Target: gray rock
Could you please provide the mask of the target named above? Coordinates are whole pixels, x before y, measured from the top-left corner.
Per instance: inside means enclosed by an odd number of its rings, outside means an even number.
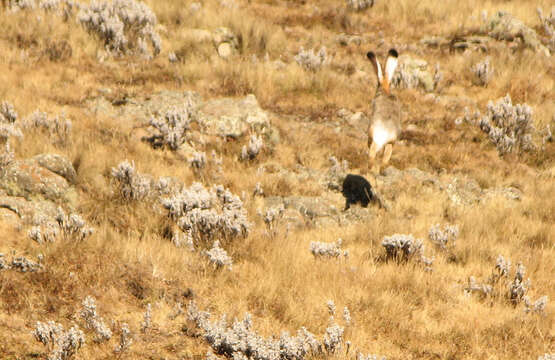
[[[0,188],[4,190],[9,195],[29,198],[38,195],[51,200],[62,199],[69,190],[70,186],[67,180],[63,177],[41,165],[37,159],[33,158],[24,160],[17,160],[8,165],[3,171],[3,175],[0,181]],[[51,167],[61,171],[63,162],[52,161],[53,157],[47,163]],[[66,169],[67,173],[71,174],[71,170]],[[45,162],[44,157],[40,161]],[[74,173],[76,171],[71,167]]]
[[[71,162],[66,158],[60,155],[54,154],[39,154],[31,159],[36,160],[39,165],[61,176],[66,179],[70,183],[75,183],[77,178],[76,172]]]
[[[376,179],[378,182],[378,192],[381,188],[389,198],[395,198],[397,192],[403,191],[407,184],[417,184],[419,188],[425,193],[435,192],[444,192],[452,203],[456,205],[470,205],[490,200],[495,197],[501,196],[508,200],[520,200],[522,196],[522,192],[516,188],[510,187],[499,187],[486,189],[482,189],[478,183],[473,179],[465,177],[460,177],[448,175],[442,176],[442,179],[438,176],[428,173],[416,168],[411,168],[404,170],[400,170],[390,166],[383,171],[383,175],[379,175]]]
[[[21,197],[7,196],[0,196],[1,219],[2,218],[10,223],[17,224],[20,222],[24,224],[33,224],[35,219],[39,217],[45,217],[54,218],[57,213],[57,205],[50,201],[35,199],[31,201]]]
[[[485,30],[489,36],[498,40],[505,40],[512,41],[517,38],[520,38],[525,45],[535,51],[541,52],[546,56],[550,56],[550,50],[542,44],[537,34],[534,30],[527,26],[520,20],[508,13],[503,11],[499,11],[494,14],[487,22],[485,25]]]
[[[200,138],[194,131],[198,131],[204,135],[237,138],[244,136],[248,132],[254,132],[264,136],[266,141],[273,145],[277,144],[280,140],[279,132],[271,126],[269,113],[261,108],[255,96],[251,94],[241,99],[233,98],[225,98],[215,99],[203,102],[198,93],[192,92],[162,91],[146,97],[132,97],[124,104],[116,106],[102,96],[92,100],[87,104],[93,113],[117,118],[120,123],[131,131],[133,136],[139,139],[145,136],[146,126],[152,116],[162,115],[172,107],[178,107],[190,102],[198,112],[198,122],[201,126],[199,130],[191,130],[190,139]]]
[[[199,116],[205,128],[205,132],[210,135],[215,135],[234,138],[240,138],[249,131],[253,131],[270,137],[274,131],[271,127],[269,119],[268,113],[261,108],[255,96],[251,94],[242,99],[225,98],[210,100],[202,105]]]
[[[219,44],[217,48],[218,55],[223,58],[227,58],[231,56],[233,51],[233,49],[230,43],[226,42],[223,42]]]

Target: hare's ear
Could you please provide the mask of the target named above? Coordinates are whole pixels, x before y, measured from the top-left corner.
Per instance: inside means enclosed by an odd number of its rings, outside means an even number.
[[[375,72],[378,79],[378,83],[381,84],[383,80],[383,77],[381,68],[379,63],[374,53],[372,52],[368,52],[367,55],[368,58],[372,64]]]
[[[388,55],[385,66],[385,72],[388,84],[389,83],[391,83],[392,78],[398,63],[398,52],[394,49],[393,48],[389,50]]]

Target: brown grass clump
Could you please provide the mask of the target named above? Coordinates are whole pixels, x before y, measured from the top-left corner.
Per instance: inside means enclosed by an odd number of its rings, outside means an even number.
[[[28,237],[29,227],[6,205],[0,206],[0,262],[23,256],[44,266],[34,273],[0,268],[0,359],[47,358],[50,349],[32,338],[36,323],[53,320],[68,329],[77,324],[87,340],[72,358],[80,359],[204,357],[210,349],[202,331],[186,318],[186,307],[190,300],[217,318],[226,313],[229,321],[250,312],[256,332],[267,338],[306,327],[312,334],[323,334],[330,321],[324,305],[330,300],[349,309],[353,321],[343,334],[351,346],[316,358],[352,359],[357,352],[383,355],[390,359],[533,359],[555,352],[554,264],[555,260],[555,143],[542,138],[547,125],[555,132],[555,64],[552,59],[512,41],[491,40],[483,51],[448,49],[452,38],[479,35],[482,12],[508,11],[532,29],[541,29],[535,7],[550,9],[551,1],[376,1],[373,7],[357,12],[349,10],[346,1],[208,0],[200,2],[145,1],[157,16],[163,51],[151,60],[130,54],[114,58],[76,21],[41,9],[12,11],[0,6],[0,102],[9,101],[22,119],[38,109],[52,116],[63,113],[73,123],[68,138],[58,142],[45,130],[24,130],[24,137],[8,139],[17,161],[48,152],[63,155],[72,162],[76,170],[73,201],[55,200],[54,204],[81,215],[96,231],[82,242],[70,237],[41,245]],[[366,124],[354,118],[338,116],[341,109],[368,114],[377,82],[365,55],[370,49],[383,56],[393,46],[402,54],[426,60],[430,72],[438,62],[444,75],[438,88],[429,94],[420,89],[392,89],[401,101],[403,131],[390,163],[399,170],[418,168],[438,180],[438,184],[407,177],[391,184],[379,176],[367,178],[391,205],[388,211],[372,207],[341,212],[345,200],[326,186],[330,155],[349,162],[349,172],[362,173],[367,160]],[[160,91],[195,91],[205,100],[254,94],[280,136],[278,140],[264,139],[264,149],[255,158],[238,160],[250,134],[238,139],[210,135],[186,138],[186,145],[205,153],[209,159],[204,169],[190,167],[187,153],[165,148],[154,149],[142,140],[139,115],[122,114],[125,107]],[[252,227],[245,238],[217,239],[233,261],[233,268],[213,266],[206,254],[214,242],[197,242],[193,252],[187,246],[177,247],[170,241],[179,225],[160,204],[165,195],[130,200],[121,196],[110,170],[126,159],[152,178],[170,177],[186,188],[199,181],[207,188],[220,184],[240,198]],[[533,110],[535,150],[527,153],[515,152],[502,157],[479,127],[454,122],[468,111],[484,113],[488,104],[509,94],[514,104],[527,103]],[[543,312],[527,312],[502,296],[465,295],[470,275],[485,284],[499,255],[526,266],[531,302],[546,294],[550,298]],[[382,239],[393,234],[410,234],[424,242],[426,256],[435,256],[431,270],[417,261],[386,261]],[[473,179],[483,191],[511,187],[523,193],[518,202],[498,195],[464,205],[455,205],[446,194],[454,179]],[[273,197],[304,197],[332,210],[320,219],[297,216],[291,204],[271,226],[264,222],[264,211]],[[94,331],[86,328],[79,312],[87,295],[95,298],[96,310],[113,333],[112,339],[96,343]],[[428,240],[428,231],[433,224],[459,225],[457,243],[446,252]],[[307,71],[294,60],[300,49],[319,49],[324,45],[331,62],[314,71]],[[310,252],[310,242],[336,243],[340,237],[348,258],[315,258]],[[494,71],[486,87],[473,83],[472,66],[490,57]],[[213,35],[225,27],[234,35],[231,56],[220,57]],[[127,350],[115,354],[125,323],[133,341]],[[90,105],[102,95],[114,112],[93,111]],[[444,38],[447,45],[427,46],[419,41],[432,35]],[[146,309],[150,309],[150,326],[144,327]],[[222,160],[220,164],[211,158],[212,149]],[[253,192],[259,182],[265,196]],[[168,61],[169,53],[175,53],[177,61]],[[26,200],[40,201],[40,195]]]

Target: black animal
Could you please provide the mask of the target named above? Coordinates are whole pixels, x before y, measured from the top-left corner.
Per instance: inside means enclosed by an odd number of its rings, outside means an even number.
[[[359,175],[348,174],[343,182],[342,189],[342,193],[346,200],[345,210],[349,209],[351,204],[360,203],[363,207],[367,207],[369,203],[378,200],[376,194],[374,193],[370,184],[365,178]]]

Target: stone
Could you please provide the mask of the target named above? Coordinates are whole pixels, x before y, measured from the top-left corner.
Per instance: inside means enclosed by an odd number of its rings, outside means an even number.
[[[57,213],[57,207],[52,201],[33,199],[35,200],[28,200],[22,197],[8,196],[0,196],[0,208],[2,211],[2,218],[8,222],[21,222],[24,224],[34,224],[36,218],[47,217],[54,218]]]
[[[68,181],[63,177],[40,165],[37,159],[28,159],[24,160],[17,160],[13,162],[4,169],[4,173],[0,181],[0,188],[4,189],[8,195],[30,198],[36,195],[40,195],[47,199],[54,200],[61,199],[70,187]]]
[[[61,176],[66,179],[69,183],[74,184],[77,178],[76,172],[71,162],[63,156],[55,154],[41,154],[31,158],[36,160],[39,165]]]
[[[527,26],[520,20],[514,17],[509,13],[502,11],[498,11],[488,20],[485,26],[485,30],[488,34],[491,37],[498,40],[503,40],[512,41],[517,38],[520,38],[525,45],[535,51],[542,53],[546,56],[550,56],[550,50],[542,44],[536,32],[531,28]]]
[[[219,44],[217,48],[218,55],[222,58],[227,58],[232,55],[232,47],[230,43],[226,42],[223,42]]]
[[[200,119],[204,126],[205,133],[209,135],[216,135],[224,137],[239,138],[246,134],[248,130],[271,137],[272,130],[270,123],[268,113],[260,107],[255,96],[251,94],[242,99],[225,98],[210,100],[203,104],[200,110]]]

